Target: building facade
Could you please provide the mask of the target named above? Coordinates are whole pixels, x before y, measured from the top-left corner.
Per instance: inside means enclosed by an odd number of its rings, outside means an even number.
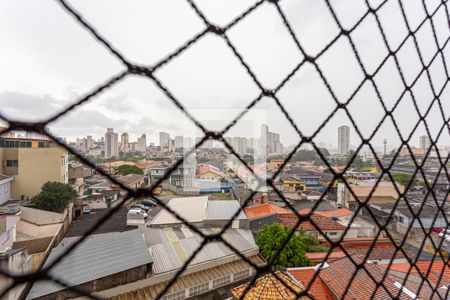
[[[344,125],[338,128],[338,152],[341,154],[347,154],[349,153],[350,139],[350,129],[348,126]]]
[[[147,147],[146,139],[146,135],[145,134],[141,134],[143,135],[137,139],[137,151],[141,152],[145,152]]]
[[[428,150],[426,149],[430,148],[431,144],[430,138],[427,135],[424,135],[420,136],[420,148],[424,150]]]
[[[105,134],[105,158],[118,157],[119,155],[118,134],[113,132],[113,128],[108,128],[106,133]]]
[[[170,135],[168,133],[164,132],[160,132],[159,135],[159,145],[161,148],[162,151],[165,148],[167,148],[170,140]]]
[[[129,137],[128,133],[124,132],[121,136],[121,141],[120,145],[121,151],[126,152],[128,152],[130,150],[129,147]]]
[[[15,177],[11,184],[11,199],[25,199],[33,197],[40,192],[42,185],[49,181],[68,183],[68,151],[59,146],[51,140],[24,138],[10,138],[0,137],[0,174]]]

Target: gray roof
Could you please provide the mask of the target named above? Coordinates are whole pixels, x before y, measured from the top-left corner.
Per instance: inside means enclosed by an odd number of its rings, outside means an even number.
[[[231,219],[234,215],[240,208],[239,202],[234,200],[209,200],[207,206],[206,215],[205,220],[227,220]],[[236,219],[247,219],[246,215],[241,210]]]
[[[131,231],[100,234],[90,236],[84,241],[51,270],[49,274],[58,278],[70,286],[75,286],[140,266],[151,263],[153,259],[145,242],[142,234],[140,230],[136,229]],[[65,289],[65,288],[51,281],[37,281],[33,286],[26,299],[32,299],[46,295]],[[44,266],[46,267],[57,257],[67,249],[69,245],[80,238],[71,237],[73,238],[64,238],[58,246],[52,250]]]
[[[172,227],[158,228],[142,226],[140,227],[144,234],[147,245],[151,248],[154,259],[152,272],[156,274],[172,271],[181,268],[186,261],[200,245],[203,238],[186,227]],[[251,250],[258,250],[250,230],[245,229],[228,229],[222,236],[241,253]],[[194,265],[211,261],[229,256],[237,255],[222,242],[210,242],[201,250],[193,260],[190,265]],[[208,235],[219,232],[220,228],[199,228],[203,233]]]

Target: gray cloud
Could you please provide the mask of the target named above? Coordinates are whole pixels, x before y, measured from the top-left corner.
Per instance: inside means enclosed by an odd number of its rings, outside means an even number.
[[[55,112],[62,107],[62,104],[50,95],[32,95],[20,92],[12,91],[0,91],[0,112],[9,118],[16,120],[41,120]]]

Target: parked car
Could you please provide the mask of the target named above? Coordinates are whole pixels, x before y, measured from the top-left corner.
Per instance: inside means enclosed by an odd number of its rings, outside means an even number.
[[[141,209],[137,208],[130,208],[132,209],[128,210],[128,214],[136,215],[140,215],[144,217],[145,218],[149,217],[148,216],[148,214]]]
[[[151,207],[141,204],[135,204],[130,207],[132,208],[139,208],[145,211],[146,213],[150,208]]]
[[[146,206],[153,207],[157,205],[156,201],[155,201],[151,199],[146,199],[144,200],[143,200],[142,204]]]
[[[450,235],[450,229],[446,229],[442,230],[439,234],[439,237],[443,237],[449,235]]]

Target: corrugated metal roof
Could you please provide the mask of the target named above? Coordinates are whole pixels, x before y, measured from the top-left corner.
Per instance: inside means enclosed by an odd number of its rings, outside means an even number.
[[[240,208],[239,202],[235,200],[209,200],[207,207],[205,220],[230,220],[233,216]],[[236,219],[245,219],[247,218],[241,210]]]
[[[143,265],[150,264],[153,260],[142,234],[139,229],[131,231],[92,235],[85,240],[50,271],[50,274],[63,281],[70,286],[75,286]],[[40,281],[34,284],[27,298],[30,299],[46,295],[65,289],[64,287],[50,281]],[[79,238],[64,238],[60,245],[52,250],[44,266],[45,268],[62,253],[66,251],[67,247]]]
[[[167,206],[189,222],[194,223],[203,221],[208,201],[208,196],[201,196],[198,197],[173,198],[168,202]],[[183,223],[173,215],[173,214],[163,208],[153,219],[150,223],[152,225],[165,225],[178,224]]]
[[[152,249],[152,254],[154,258],[153,271],[156,274],[167,272],[181,268],[183,264],[193,253],[200,245],[202,241],[202,237],[192,231],[188,228],[170,228],[172,227],[158,228],[142,226],[141,227],[148,246]],[[235,229],[229,228],[223,235],[224,239],[240,251],[246,251],[258,248],[249,229]],[[222,242],[210,242],[200,251],[191,263],[193,265],[225,257],[235,253]],[[216,231],[215,228],[201,228],[202,232],[211,234]],[[179,230],[179,234],[175,233]]]

